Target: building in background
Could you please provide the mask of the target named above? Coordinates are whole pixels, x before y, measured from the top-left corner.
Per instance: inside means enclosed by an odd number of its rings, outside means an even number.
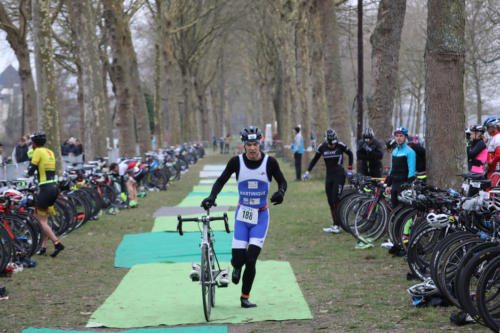
[[[16,69],[10,64],[4,71],[0,73],[0,140],[4,145],[7,151],[11,150],[16,143],[17,138],[22,135],[21,131],[22,111],[22,95],[20,78]]]

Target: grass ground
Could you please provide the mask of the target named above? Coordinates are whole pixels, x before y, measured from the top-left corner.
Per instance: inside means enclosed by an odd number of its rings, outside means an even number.
[[[271,206],[271,222],[266,242],[260,260],[285,260],[291,263],[298,282],[314,316],[313,320],[275,322],[271,321],[237,325],[229,325],[229,332],[390,332],[401,331],[422,332],[486,330],[477,324],[460,328],[449,324],[449,314],[455,309],[447,308],[416,309],[412,306],[405,289],[413,283],[406,281],[407,266],[402,259],[389,256],[386,250],[378,247],[362,251],[354,250],[354,238],[344,233],[336,235],[322,233],[322,227],[328,226],[330,222],[323,182],[319,179],[307,182],[293,183],[293,171],[289,164],[282,161],[281,166],[289,185],[283,205]],[[6,301],[0,301],[0,332],[18,333],[29,326],[67,329],[84,330],[91,313],[97,309],[114,290],[129,269],[113,268],[114,253],[124,234],[147,232],[151,231],[153,224],[152,212],[162,206],[174,205],[181,201],[198,181],[199,172],[205,163],[226,163],[228,155],[209,155],[199,163],[193,166],[180,182],[175,183],[165,192],[149,192],[146,198],[139,200],[140,208],[120,212],[117,216],[101,216],[100,221],[91,221],[62,240],[67,248],[56,259],[36,256],[37,267],[0,279],[0,285],[6,285],[10,298]],[[101,329],[97,331],[117,331]]]

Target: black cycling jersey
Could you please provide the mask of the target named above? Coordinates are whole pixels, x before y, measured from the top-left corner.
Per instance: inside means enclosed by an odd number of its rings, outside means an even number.
[[[238,155],[231,158],[228,163],[226,167],[214,184],[210,196],[215,198],[222,189],[225,184],[229,179],[233,173],[236,173],[237,180],[240,167],[239,163],[239,159]],[[287,183],[281,171],[278,163],[276,159],[270,156],[269,156],[266,170],[270,182],[273,177],[277,181],[279,190],[280,189],[284,194],[287,188]],[[243,154],[243,159],[246,166],[250,169],[254,169],[258,168],[261,164],[264,158],[265,154],[261,152],[261,159],[257,161],[249,160],[246,156],[246,154]]]
[[[360,172],[364,175],[374,177],[381,177],[382,171],[382,161],[383,153],[382,144],[378,140],[374,138],[370,144],[366,143],[363,139],[358,141],[357,150],[357,159],[360,166]]]
[[[343,172],[343,154],[347,154],[349,159],[348,164],[351,167],[353,163],[353,154],[351,150],[343,143],[339,142],[332,148],[325,142],[324,142],[318,146],[315,155],[311,161],[307,170],[310,172],[313,168],[321,156],[323,155],[327,171],[327,176],[330,175],[339,173],[339,171]]]

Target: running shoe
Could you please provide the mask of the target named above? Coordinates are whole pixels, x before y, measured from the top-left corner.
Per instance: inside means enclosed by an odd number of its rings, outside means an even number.
[[[371,243],[358,242],[355,247],[355,249],[367,249],[373,247],[373,244]]]
[[[323,228],[324,233],[325,232],[334,233],[340,233],[340,231],[341,231],[339,226],[333,225],[332,226],[325,228]]]
[[[201,268],[199,264],[193,263],[192,264],[192,270],[190,274],[190,277],[192,281],[198,281],[200,280],[200,276]]]
[[[219,283],[221,287],[226,287],[228,286],[230,281],[229,280],[229,270],[227,269],[220,271],[219,279]]]

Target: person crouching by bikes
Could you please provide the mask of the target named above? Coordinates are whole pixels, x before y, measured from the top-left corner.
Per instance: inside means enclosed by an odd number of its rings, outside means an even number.
[[[385,190],[386,194],[391,194],[391,204],[393,208],[399,205],[398,195],[401,191],[401,184],[415,180],[416,164],[416,152],[408,146],[407,143],[408,132],[406,128],[402,127],[397,127],[394,131],[394,135],[397,146],[393,149],[392,154],[391,167],[385,182],[388,186]]]
[[[55,249],[50,257],[56,257],[65,247],[56,236],[48,222],[48,210],[55,202],[59,194],[59,190],[57,186],[56,173],[56,161],[53,152],[49,149],[44,147],[46,140],[46,134],[40,131],[32,134],[31,139],[33,150],[30,164],[28,168],[28,176],[32,176],[37,171],[39,191],[36,197],[35,204],[35,216],[42,226],[43,234],[41,248],[38,254],[43,255],[46,253],[46,245],[48,238],[52,241]]]
[[[348,174],[352,173],[353,153],[343,142],[338,141],[337,133],[332,128],[325,131],[325,142],[321,143],[318,147],[315,155],[311,161],[306,172],[302,179],[307,180],[310,172],[322,155],[326,166],[326,172],[325,189],[332,218],[332,226],[323,229],[324,232],[339,233],[340,231],[340,222],[336,210],[345,182],[346,174],[343,165],[343,154],[347,154],[349,159],[348,164]]]
[[[382,145],[379,140],[374,137],[374,131],[370,128],[365,128],[362,133],[362,140],[358,141],[357,150],[357,159],[360,164],[360,173],[364,175],[378,178],[382,176],[382,166],[383,150]]]
[[[207,210],[213,206],[217,196],[233,173],[235,173],[238,185],[239,197],[238,206],[235,213],[235,221],[232,245],[232,256],[231,263],[233,267],[232,281],[235,285],[239,283],[242,267],[245,266],[242,281],[241,307],[246,308],[257,307],[249,301],[250,293],[256,273],[256,262],[264,244],[269,224],[269,214],[267,198],[272,177],[278,182],[278,190],[271,197],[270,201],[276,205],[283,202],[285,192],[287,188],[287,183],[281,171],[277,160],[272,157],[261,152],[260,145],[261,131],[256,127],[250,126],[242,130],[241,137],[245,149],[244,153],[231,158],[220,176],[213,185],[210,195],[201,202],[201,207]],[[221,283],[229,283],[221,279]]]

